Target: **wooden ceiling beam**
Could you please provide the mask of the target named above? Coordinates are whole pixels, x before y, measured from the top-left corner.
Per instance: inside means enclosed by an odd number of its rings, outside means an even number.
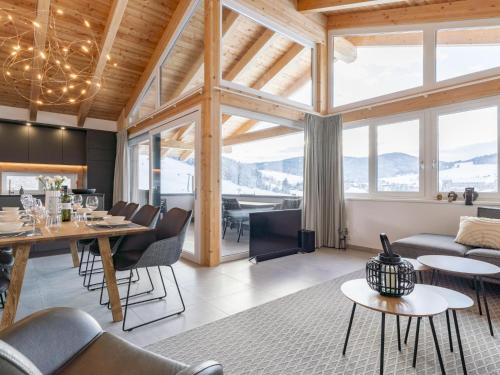
[[[471,19],[493,18],[500,17],[500,2],[497,0],[460,0],[460,1],[414,6],[373,11],[363,11],[340,14],[333,14],[329,16],[327,25],[328,29],[360,28],[365,27],[393,25],[418,24],[436,22],[457,21]]]
[[[301,132],[302,129],[286,127],[287,126],[278,126],[271,128],[257,131],[238,135],[228,137],[223,140],[223,145],[226,146],[250,142],[264,139]]]
[[[201,72],[204,59],[204,55],[200,54],[173,93],[171,97],[173,99],[181,95],[186,88],[192,81],[194,77],[198,76]],[[228,34],[232,27],[236,22],[240,16],[239,14],[235,12],[230,10],[225,16],[222,22],[222,37]]]
[[[223,78],[228,81],[232,81],[243,71],[246,66],[248,66],[259,53],[268,46],[272,39],[275,34],[272,30],[266,28],[265,30],[258,38],[245,52],[224,76]]]
[[[131,111],[146,84],[153,73],[159,60],[180,26],[188,12],[196,1],[197,0],[180,0],[158,43],[143,72],[125,106],[125,113],[128,118]]]
[[[97,91],[99,88],[95,85],[100,82],[106,65],[108,60],[108,56],[115,40],[117,34],[127,6],[128,0],[114,0],[111,7],[102,39],[101,38],[100,54],[93,72],[93,83],[90,88],[88,94],[89,98],[83,101],[80,105],[77,117],[77,125],[82,128],[89,113]]]
[[[32,78],[29,108],[29,117],[31,121],[36,121],[37,116],[38,102],[40,97],[41,87],[37,75],[41,73],[43,63],[43,59],[41,56],[41,52],[45,52],[45,48],[48,26],[50,10],[50,0],[38,0],[37,5],[37,22],[40,26],[34,29],[34,44],[32,72]]]
[[[297,0],[297,10],[302,13],[315,13],[330,12],[340,10],[360,8],[367,6],[371,6],[401,2],[401,0],[333,0]]]

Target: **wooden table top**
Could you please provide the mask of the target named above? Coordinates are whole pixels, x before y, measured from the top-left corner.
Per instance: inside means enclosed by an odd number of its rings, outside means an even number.
[[[134,224],[127,226],[116,227],[112,228],[102,227],[93,227],[89,226],[84,222],[64,222],[58,227],[51,227],[41,226],[37,228],[41,231],[41,235],[28,236],[28,235],[14,237],[16,236],[2,237],[0,234],[0,246],[7,246],[20,244],[44,242],[56,240],[74,240],[92,238],[119,236],[130,234],[145,232],[150,230],[150,228]]]
[[[489,263],[473,259],[462,257],[439,255],[427,255],[418,257],[417,260],[421,263],[435,269],[448,272],[472,275],[491,275],[500,273],[500,267]]]
[[[464,294],[450,289],[437,286],[429,285],[422,285],[422,287],[438,294],[443,297],[446,301],[449,309],[458,310],[470,308],[474,305],[474,301],[471,298]]]
[[[436,315],[448,310],[448,305],[445,299],[438,294],[419,284],[415,285],[414,291],[410,295],[401,297],[389,297],[383,296],[370,288],[365,279],[356,279],[345,282],[341,287],[343,294],[353,302],[369,309],[389,314],[413,317],[423,317]]]
[[[427,271],[431,269],[431,268],[421,263],[416,259],[410,258],[401,258],[409,262],[413,265],[415,271]]]

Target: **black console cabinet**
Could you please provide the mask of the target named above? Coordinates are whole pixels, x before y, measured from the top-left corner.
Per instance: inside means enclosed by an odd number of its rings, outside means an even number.
[[[19,162],[24,163],[29,162],[29,127],[25,126],[16,125],[8,123],[0,123],[0,161],[5,162]]]

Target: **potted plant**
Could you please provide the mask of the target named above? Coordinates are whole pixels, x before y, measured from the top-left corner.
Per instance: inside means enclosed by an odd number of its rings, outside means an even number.
[[[60,176],[54,176],[52,177],[39,175],[38,179],[42,187],[45,192],[45,204],[47,211],[50,216],[55,216],[59,214],[61,192],[61,188],[64,182],[64,177]]]

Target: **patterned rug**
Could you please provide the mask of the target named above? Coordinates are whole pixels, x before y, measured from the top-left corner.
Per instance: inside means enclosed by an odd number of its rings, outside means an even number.
[[[361,307],[357,308],[346,357],[341,354],[352,304],[340,291],[341,284],[347,280],[364,277],[364,270],[347,275],[197,328],[151,345],[148,349],[174,359],[193,364],[209,359],[219,360],[224,366],[225,374],[379,374],[380,325],[381,315]],[[497,286],[486,284],[489,295],[488,299],[496,334],[495,338],[489,335],[486,317],[478,314],[476,306],[458,314],[468,374],[500,374],[500,291]],[[407,345],[403,345],[402,352],[397,351],[396,318],[388,314],[386,320],[385,374],[408,374],[427,375],[440,373],[428,320],[422,320],[416,370],[412,366],[412,361],[415,326],[414,322]],[[450,353],[445,315],[441,314],[434,319],[447,374],[463,374],[456,338],[453,333],[454,352]],[[445,276],[440,278],[440,286],[449,287],[469,295],[474,299],[474,292],[466,281],[458,278]],[[406,318],[402,318],[401,325],[402,337],[406,326]]]

